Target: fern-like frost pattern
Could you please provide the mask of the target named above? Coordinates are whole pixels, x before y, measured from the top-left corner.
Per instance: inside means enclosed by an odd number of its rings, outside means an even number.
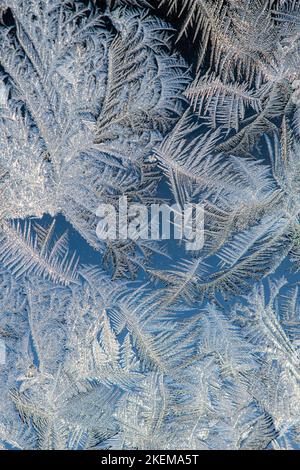
[[[5,348],[5,360],[0,361],[0,447],[4,449],[149,449],[251,449],[298,449],[300,445],[300,304],[299,277],[300,255],[300,119],[300,7],[293,0],[118,0],[112,1],[0,0],[0,339]],[[124,195],[129,202],[148,206],[168,199],[180,206],[200,204],[204,209],[204,247],[189,254],[183,246],[147,240],[100,240],[96,234],[98,205],[107,203],[115,207]],[[93,255],[94,264],[85,262],[65,231],[59,229],[61,219]]]

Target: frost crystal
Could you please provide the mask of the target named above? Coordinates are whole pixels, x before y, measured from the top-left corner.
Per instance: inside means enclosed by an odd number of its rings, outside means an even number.
[[[300,445],[300,305],[299,277],[300,255],[300,132],[299,117],[300,9],[296,1],[264,0],[118,0],[103,2],[49,0],[0,0],[0,449],[298,449]],[[149,205],[169,199],[181,209],[187,205],[204,207],[204,247],[190,254],[182,247],[134,239],[100,241],[96,234],[98,205],[117,205],[125,196],[130,203]],[[94,265],[83,263],[74,251],[72,236],[80,240],[79,255],[91,249]],[[60,230],[59,225],[69,225],[72,237]]]

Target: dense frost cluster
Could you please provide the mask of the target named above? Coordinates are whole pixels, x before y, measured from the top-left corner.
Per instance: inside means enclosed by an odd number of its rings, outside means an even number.
[[[5,345],[5,360],[0,360],[0,446],[5,449],[291,449],[300,447],[300,299],[299,284],[300,252],[300,116],[299,112],[300,54],[300,6],[294,0],[117,0],[108,2],[53,0],[0,0],[0,342]],[[168,254],[166,245],[143,240],[101,241],[96,237],[97,209],[100,203],[117,204],[121,195],[146,206],[167,196],[180,206],[199,203],[205,208],[205,244],[199,252],[188,253],[180,246]],[[62,217],[95,252],[95,265],[85,265],[72,253],[67,234],[56,231],[55,216]]]

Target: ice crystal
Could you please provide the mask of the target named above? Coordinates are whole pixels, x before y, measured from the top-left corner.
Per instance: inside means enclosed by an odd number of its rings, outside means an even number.
[[[6,356],[0,362],[0,447],[18,449],[294,449],[300,447],[300,294],[299,290],[300,228],[299,99],[300,9],[296,1],[266,0],[119,0],[100,2],[52,0],[0,0],[0,342]],[[205,241],[203,249],[191,254],[179,246],[161,261],[165,247],[141,240],[101,241],[96,237],[96,212],[100,203],[117,204],[120,196],[145,205],[168,197],[181,208],[186,204],[201,204],[205,211]],[[62,217],[93,251],[94,266],[85,264],[77,256],[66,232],[61,233],[55,217]]]

